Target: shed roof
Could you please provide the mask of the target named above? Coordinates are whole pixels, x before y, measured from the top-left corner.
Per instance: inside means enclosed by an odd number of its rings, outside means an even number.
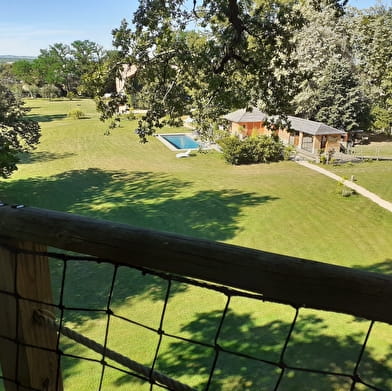
[[[264,121],[268,118],[267,114],[266,114],[262,112],[257,108],[254,107],[250,109],[252,111],[248,111],[245,109],[241,109],[228,114],[222,117],[232,122],[240,123],[253,122],[260,122]]]
[[[323,123],[309,120],[291,116],[287,116],[291,124],[292,129],[305,133],[313,135],[323,135],[338,134],[342,134],[342,135],[346,134],[344,131],[334,128]]]

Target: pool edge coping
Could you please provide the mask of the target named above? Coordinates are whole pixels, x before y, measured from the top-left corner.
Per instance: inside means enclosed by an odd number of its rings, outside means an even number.
[[[196,142],[195,138],[193,137],[192,133],[182,132],[180,133],[162,133],[156,134],[156,138],[157,138],[169,149],[174,152],[180,152],[189,150],[196,151],[194,150],[199,150],[200,148],[204,149],[202,145],[198,145],[200,146],[196,148],[186,148],[180,149],[176,148],[169,142],[162,137],[163,136],[185,135],[186,135],[191,138]]]

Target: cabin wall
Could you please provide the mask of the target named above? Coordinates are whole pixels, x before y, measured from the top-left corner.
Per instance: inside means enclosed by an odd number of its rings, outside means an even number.
[[[316,154],[322,149],[326,151],[333,149],[336,151],[340,151],[340,142],[347,140],[347,135],[342,138],[341,134],[329,135],[324,136],[320,135],[316,136],[299,131],[288,131],[285,129],[278,129],[276,133],[280,140],[286,145],[291,145],[306,150],[311,153]],[[240,122],[240,123],[231,123],[231,134],[241,137],[249,137],[253,135],[271,135],[273,132],[266,128],[264,122]]]

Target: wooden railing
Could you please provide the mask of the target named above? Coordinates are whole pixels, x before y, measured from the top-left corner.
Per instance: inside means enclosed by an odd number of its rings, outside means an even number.
[[[8,335],[9,339],[0,339],[0,357],[4,378],[12,378],[15,374],[15,363],[12,359],[15,355],[15,334],[25,342],[19,348],[18,375],[22,384],[29,384],[32,389],[53,390],[62,389],[62,385],[54,380],[58,369],[52,348],[56,343],[56,333],[40,334],[32,322],[33,313],[37,308],[36,302],[51,304],[50,283],[47,258],[36,254],[44,251],[48,246],[107,259],[114,264],[141,267],[202,280],[260,294],[271,300],[295,306],[345,313],[363,318],[392,324],[392,312],[389,307],[392,300],[392,277],[353,269],[236,246],[151,230],[59,212],[27,207],[2,205],[0,209],[0,243],[5,246],[0,250],[0,306],[1,310],[0,335]],[[36,250],[21,256],[16,264],[15,253],[6,247]],[[10,292],[16,292],[21,297],[28,297],[30,301],[20,305]],[[5,381],[7,391],[16,390],[18,385]],[[37,344],[48,349],[37,353],[36,349],[28,348]],[[43,305],[43,310],[51,307]]]

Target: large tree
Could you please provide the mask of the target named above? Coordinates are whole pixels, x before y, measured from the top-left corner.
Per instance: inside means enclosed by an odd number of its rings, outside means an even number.
[[[42,87],[46,90],[51,89],[55,86],[64,95],[70,92],[74,92],[78,91],[91,96],[90,88],[84,79],[96,71],[105,53],[102,47],[96,43],[88,40],[78,40],[73,42],[69,45],[61,43],[56,43],[50,46],[46,49],[42,49],[38,58],[33,61],[20,60],[13,65],[13,71],[14,75],[27,84]]]
[[[222,114],[233,108],[255,105],[272,114],[278,114],[287,112],[299,81],[295,62],[292,57],[294,46],[293,33],[301,24],[301,16],[288,1],[214,0],[193,0],[193,7],[189,10],[189,1],[181,0],[162,1],[158,0],[141,0],[133,20],[133,30],[125,20],[119,28],[114,30],[114,44],[118,51],[120,60],[113,64],[119,77],[124,64],[133,64],[137,69],[133,76],[128,78],[127,91],[133,93],[135,86],[142,89],[141,94],[148,111],[144,119],[140,121],[137,131],[142,141],[163,123],[162,117],[173,121],[185,114],[191,112],[199,128],[205,135],[209,134],[211,121],[218,119]],[[111,111],[115,105],[101,101],[100,109]]]
[[[296,43],[296,57],[298,61],[298,67],[306,76],[302,81],[299,92],[294,98],[295,113],[303,117],[310,119],[315,119],[318,109],[316,101],[319,93],[320,85],[330,65],[342,61],[346,63],[350,62],[352,58],[349,42],[349,36],[341,12],[336,12],[336,7],[332,4],[326,4],[326,2],[316,2],[312,0],[305,0],[298,3],[297,7],[304,17],[305,22],[302,28],[297,31],[295,35]],[[319,3],[323,3],[321,7]]]
[[[351,36],[354,49],[356,62],[358,67],[362,83],[372,103],[372,116],[374,129],[392,133],[392,47],[391,43],[392,29],[392,8],[380,5],[364,11],[358,11],[352,14]]]
[[[358,79],[355,74],[355,69],[352,63],[341,60],[340,61],[330,62],[329,63],[319,84],[317,94],[314,98],[313,104],[316,112],[313,118],[336,128],[348,131],[355,129],[366,127],[368,125],[369,111],[369,104],[363,92]]]
[[[35,73],[34,65],[33,61],[25,60],[18,60],[12,64],[12,71],[14,75],[17,79],[29,84],[38,84],[38,76],[36,72]]]
[[[16,79],[14,74],[12,70],[12,64],[6,63],[1,63],[0,66],[0,84],[2,84],[8,87],[12,86],[16,83]]]
[[[296,54],[298,61],[298,66],[306,75],[300,86],[300,90],[294,99],[295,113],[305,118],[321,121],[331,126],[346,130],[367,126],[369,122],[369,101],[366,97],[357,74],[358,68],[350,38],[352,34],[352,17],[328,1],[321,1],[317,3],[312,0],[304,0],[297,5],[305,19],[304,25],[295,35],[297,45]]]
[[[385,94],[383,83],[385,78],[392,70],[392,47],[391,43],[392,27],[392,8],[387,8],[383,6],[377,6],[369,9],[355,12],[352,16],[352,23],[351,27],[352,31],[351,39],[355,52],[356,61],[364,81],[369,90],[372,99],[378,99]]]
[[[40,54],[34,62],[34,66],[43,84],[52,84],[64,91],[64,93],[71,91],[74,85],[74,76],[72,72],[70,57],[70,46],[62,43],[55,43],[47,49],[41,49]]]
[[[97,71],[102,63],[106,52],[99,44],[88,40],[77,40],[71,43],[70,51],[71,57],[69,69],[73,75],[78,92],[88,96],[93,96],[93,94],[88,81],[91,74]]]
[[[26,118],[29,109],[23,106],[7,88],[0,84],[0,176],[4,178],[8,177],[13,171],[17,169],[18,155],[23,152],[26,152],[32,149],[38,144],[40,136],[40,128],[37,122]]]

